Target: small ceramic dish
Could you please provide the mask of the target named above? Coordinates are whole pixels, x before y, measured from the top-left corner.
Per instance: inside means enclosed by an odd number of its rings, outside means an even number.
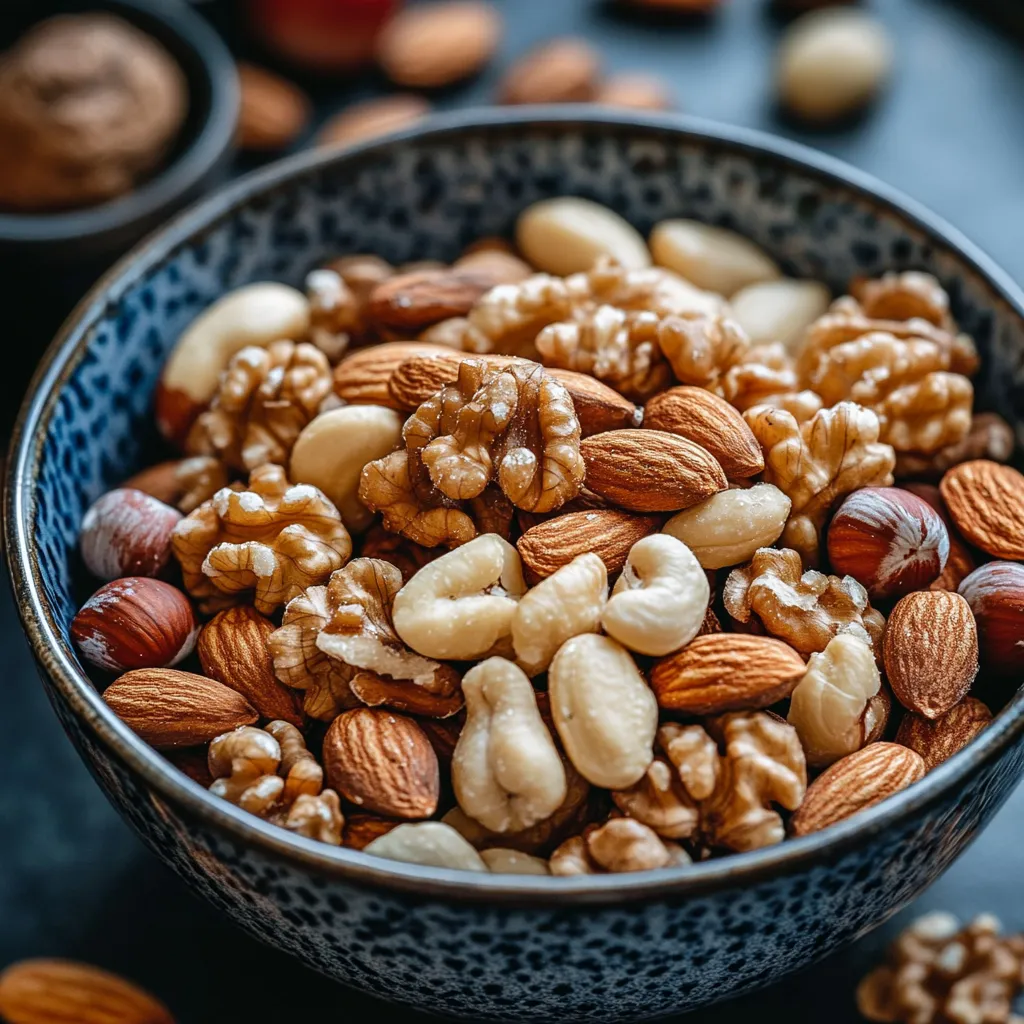
[[[193,887],[256,935],[332,977],[387,999],[477,1021],[538,1019],[622,1021],[686,1010],[774,980],[835,950],[895,913],[941,873],[989,820],[1017,782],[1024,757],[1024,697],[1015,696],[975,742],[905,792],[828,830],[758,851],[657,872],[572,878],[479,875],[393,862],[315,843],[274,827],[213,796],[181,774],[112,715],[75,656],[67,628],[89,585],[77,570],[76,541],[83,512],[97,496],[157,455],[149,405],[161,366],[182,328],[223,292],[258,279],[300,283],[307,270],[335,254],[374,250],[394,263],[425,258],[452,260],[471,239],[509,232],[518,211],[534,200],[563,193],[587,196],[615,208],[644,232],[667,216],[691,216],[739,230],[769,251],[792,274],[825,280],[840,293],[854,275],[920,267],[935,274],[949,291],[955,316],[982,351],[981,403],[1020,425],[1024,408],[1024,295],[957,233],[900,196],[831,160],[760,135],[674,117],[644,117],[571,109],[469,112],[345,151],[304,154],[247,178],[178,218],[114,268],[80,305],[48,352],[20,417],[11,455],[5,513],[7,557],[21,614],[55,710],[106,793],[149,845]]]

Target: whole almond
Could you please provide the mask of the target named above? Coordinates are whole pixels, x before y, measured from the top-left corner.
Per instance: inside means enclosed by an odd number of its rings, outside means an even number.
[[[449,0],[445,2],[415,5],[397,14],[387,25],[377,39],[377,57],[383,69],[392,80],[400,85],[417,88],[434,88],[451,84],[478,72],[493,55],[499,40],[502,21],[492,5],[474,0]]]
[[[525,361],[518,357],[492,354],[469,354],[443,347],[441,351],[431,354],[415,356],[404,361],[395,369],[388,382],[389,398],[393,406],[401,411],[411,412],[447,385],[457,380],[460,363],[469,358],[483,361],[496,368]]]
[[[990,710],[983,702],[972,697],[966,697],[943,715],[932,721],[912,713],[906,714],[901,722],[895,738],[897,742],[917,752],[924,760],[929,771],[951,757],[969,744],[994,719]]]
[[[600,56],[592,46],[582,39],[568,37],[553,40],[531,51],[514,63],[507,73],[499,90],[499,101],[506,104],[534,104],[584,102],[593,100],[597,92],[600,73]]]
[[[330,725],[323,743],[323,763],[329,784],[347,801],[368,812],[409,820],[428,818],[436,811],[440,790],[439,766],[433,747],[414,719],[390,711],[368,708],[359,708],[341,714]]]
[[[661,522],[659,517],[637,515],[614,509],[595,509],[559,515],[531,527],[519,539],[516,545],[529,578],[534,582],[547,577],[582,553],[593,552],[602,559],[610,576],[622,570],[633,544],[659,529]]]
[[[368,310],[370,318],[377,323],[386,327],[415,332],[446,318],[464,315],[469,312],[480,297],[499,283],[482,268],[452,269],[428,270],[393,276],[381,284],[370,294]]]
[[[1013,561],[1024,561],[1024,476],[1012,467],[988,460],[974,460],[954,467],[945,474],[940,484],[941,494],[957,527],[967,540],[993,557]]]
[[[788,696],[806,672],[807,667],[800,655],[787,644],[777,639],[753,635],[708,633],[698,636],[681,650],[657,661],[651,670],[650,681],[660,707],[666,710],[695,715],[721,714],[728,711],[764,708]]]
[[[683,437],[701,446],[716,458],[728,478],[747,478],[763,471],[764,461],[761,448],[741,414],[725,400],[702,388],[684,385],[666,389],[652,398],[644,406],[644,426]]]
[[[695,505],[728,486],[726,476],[717,460],[699,444],[660,430],[624,429],[599,434],[582,440],[580,450],[586,464],[586,487],[620,507],[639,512],[678,511]]]
[[[877,804],[922,778],[928,769],[919,753],[897,743],[876,742],[842,758],[826,770],[809,786],[802,803],[791,819],[791,833],[797,837],[819,831]]]
[[[203,627],[197,643],[197,652],[205,675],[225,684],[245,697],[256,709],[261,717],[272,720],[281,719],[301,728],[305,721],[297,694],[276,679],[267,640],[276,627],[252,606],[242,605],[222,611]]]
[[[253,725],[258,719],[258,713],[240,694],[219,682],[196,674],[168,668],[150,668],[130,671],[120,677],[104,691],[103,698],[119,718],[151,746],[162,749],[194,746],[211,741],[217,736],[243,725]]]
[[[328,119],[317,133],[317,144],[323,146],[349,145],[381,136],[406,127],[424,118],[431,111],[430,103],[423,97],[413,94],[398,93],[374,98],[349,105]]]
[[[334,390],[338,397],[349,403],[376,404],[400,409],[389,392],[389,381],[395,370],[405,361],[417,356],[451,355],[451,350],[443,346],[422,342],[399,341],[386,343],[357,351],[340,362],[334,372]]]
[[[12,1024],[124,1024],[174,1024],[174,1020],[166,1007],[143,989],[114,974],[93,966],[59,959],[33,959],[13,963],[0,974],[0,1017]]]
[[[896,698],[909,710],[934,720],[958,703],[968,692],[978,671],[979,657],[977,629],[968,601],[956,593],[930,590],[911,593],[900,599],[889,617],[885,632],[883,658],[887,677]]]
[[[309,120],[311,105],[305,93],[290,81],[268,70],[246,63],[240,63],[238,69],[241,97],[238,131],[238,143],[244,149],[263,151],[282,149],[292,144],[302,132]]]

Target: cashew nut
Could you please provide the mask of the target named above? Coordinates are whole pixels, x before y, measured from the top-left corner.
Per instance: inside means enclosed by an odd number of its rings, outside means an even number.
[[[542,858],[511,849],[501,848],[492,848],[487,850],[481,851],[480,855],[492,874],[506,874],[549,875],[548,862]]]
[[[488,870],[487,865],[476,850],[451,826],[435,821],[401,824],[372,841],[363,848],[363,852],[392,860],[437,867],[483,872]]]
[[[661,656],[681,648],[696,636],[703,622],[710,598],[710,586],[700,563],[685,543],[667,534],[657,534],[642,539],[634,544],[602,616],[602,623],[606,632],[625,646],[641,654]]]
[[[395,630],[411,648],[430,658],[464,660],[478,659],[494,651],[498,644],[508,648],[512,617],[519,599],[526,591],[519,555],[514,547],[496,534],[484,534],[442,556],[420,569],[395,597],[392,611]]]
[[[520,668],[504,658],[492,657],[471,669],[462,680],[467,716],[452,756],[452,782],[457,802],[465,813],[494,832],[517,832],[551,816],[566,797],[566,774],[551,735],[538,710],[535,693],[528,677]]]
[[[733,317],[745,331],[753,345],[766,344],[779,341],[791,352],[799,344],[807,327],[826,312],[831,301],[830,292],[824,284],[816,281],[781,278],[747,285],[733,296],[730,303]]]
[[[567,641],[556,654],[549,667],[549,691],[553,719],[567,755],[575,768],[592,784],[614,790],[631,786],[643,776],[653,757],[653,745],[658,722],[657,702],[629,652],[613,639],[597,634],[583,634]]]
[[[567,640],[583,633],[598,632],[601,614],[607,599],[607,570],[601,557],[589,552],[577,557],[532,588],[523,597],[512,616],[511,631],[514,650],[519,664],[532,677],[546,670],[557,649]]]
[[[298,437],[292,450],[289,477],[294,483],[310,484],[319,488],[340,511],[345,525],[350,531],[367,529],[374,516],[358,498],[361,470],[369,462],[383,457],[396,449],[401,441],[402,420],[396,412],[386,407],[373,405],[350,405],[323,413],[310,422]]]

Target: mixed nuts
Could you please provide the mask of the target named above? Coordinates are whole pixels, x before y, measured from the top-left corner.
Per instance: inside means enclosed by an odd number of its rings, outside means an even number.
[[[472,870],[562,875],[647,870],[757,848],[827,828],[911,785],[987,727],[1003,681],[1024,669],[1024,477],[1008,465],[1013,433],[995,414],[973,412],[974,342],[959,330],[939,281],[916,271],[856,282],[834,303],[820,283],[791,280],[754,244],[727,231],[677,219],[656,226],[649,244],[614,212],[580,199],[550,199],[522,211],[515,240],[483,239],[454,263],[393,267],[374,255],[346,256],[310,273],[307,294],[277,283],[256,283],[223,296],[186,330],[168,360],[154,399],[158,426],[183,457],[147,469],[98,499],[82,521],[82,561],[102,583],[70,628],[83,660],[115,676],[104,699],[131,728],[222,799],[308,838],[401,860]]]

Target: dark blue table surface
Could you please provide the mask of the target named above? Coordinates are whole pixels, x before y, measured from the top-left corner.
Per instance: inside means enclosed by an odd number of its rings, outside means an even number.
[[[871,117],[841,130],[806,134],[777,119],[767,87],[779,25],[760,0],[731,0],[717,18],[685,25],[624,18],[612,5],[578,0],[498,0],[507,17],[502,62],[540,39],[569,32],[584,34],[601,46],[610,69],[644,68],[669,78],[681,108],[699,115],[786,134],[826,150],[902,189],[944,216],[996,258],[1017,280],[1024,280],[1024,131],[1024,58],[1011,0],[985,4],[939,0],[874,0],[896,39],[896,74],[891,90]],[[58,955],[82,958],[124,973],[153,989],[171,1006],[181,1023],[305,1019],[307,1013],[330,1011],[333,1019],[362,1022],[382,1012],[380,1004],[339,988],[241,933],[193,895],[144,848],[105,801],[58,726],[37,681],[6,588],[0,594],[0,628],[3,632],[3,712],[0,731],[0,966],[25,956]],[[691,1016],[688,1021],[730,1024],[761,1019],[856,1021],[851,994],[857,979],[909,915],[940,906],[965,916],[992,910],[1010,927],[1024,929],[1019,818],[1024,809],[1024,794],[1020,791],[958,863],[913,907],[848,951],[765,992]],[[470,85],[441,97],[441,108],[488,102],[500,73],[500,63]],[[380,83],[366,81],[345,90],[318,88],[322,114],[339,107],[347,96],[371,93]]]

